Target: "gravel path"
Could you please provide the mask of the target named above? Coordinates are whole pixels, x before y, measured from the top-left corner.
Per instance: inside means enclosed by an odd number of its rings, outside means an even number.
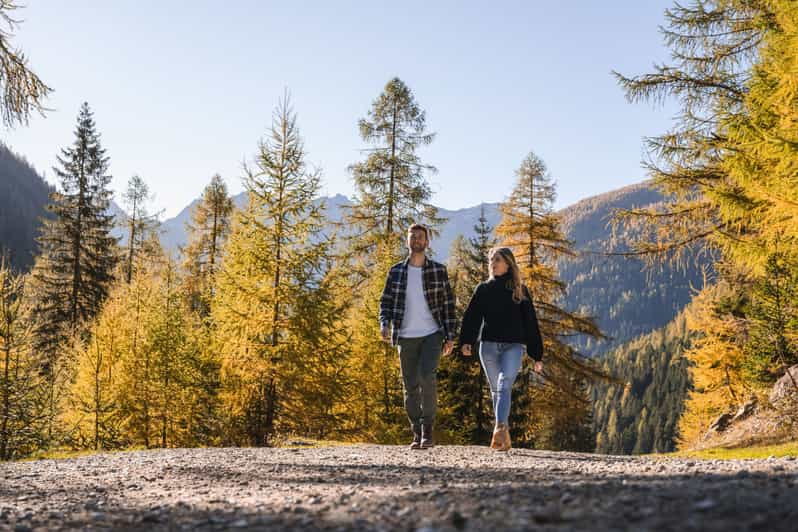
[[[71,459],[0,464],[0,529],[17,531],[70,529],[171,530],[189,529],[450,531],[461,530],[798,530],[798,461],[791,459],[720,461],[627,457],[521,450],[500,454],[483,447],[442,446],[426,451],[410,451],[394,446],[356,445],[339,447],[290,449],[179,449],[103,454]]]

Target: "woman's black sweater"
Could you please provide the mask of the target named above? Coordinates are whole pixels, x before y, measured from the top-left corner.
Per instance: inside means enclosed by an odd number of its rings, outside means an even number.
[[[525,288],[527,298],[519,304],[512,300],[511,274],[508,273],[478,284],[464,314],[460,337],[460,345],[473,345],[476,341],[483,323],[481,341],[487,341],[525,344],[529,355],[535,360],[542,360],[543,344],[534,307]]]

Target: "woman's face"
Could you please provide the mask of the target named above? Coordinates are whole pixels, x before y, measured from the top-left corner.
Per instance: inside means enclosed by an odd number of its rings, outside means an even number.
[[[490,258],[490,270],[493,277],[504,275],[508,271],[509,267],[508,263],[507,263],[499,253],[494,253]]]

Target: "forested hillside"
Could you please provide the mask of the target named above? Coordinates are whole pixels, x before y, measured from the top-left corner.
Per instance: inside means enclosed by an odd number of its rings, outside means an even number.
[[[594,420],[597,434],[596,441],[596,451],[601,453],[620,454],[637,454],[653,452],[669,452],[675,449],[677,427],[689,386],[688,361],[684,354],[689,344],[685,313],[681,313],[666,326],[635,339],[611,351],[602,357],[602,367],[621,382],[613,385],[600,383],[591,388],[591,401],[594,407]]]
[[[40,225],[40,217],[45,215],[48,196],[52,189],[30,164],[25,159],[11,151],[7,146],[0,144],[0,254],[9,257],[11,267],[17,270],[27,270],[32,264],[38,248],[35,241]]]
[[[697,253],[683,268],[664,261],[649,268],[637,257],[605,254],[629,252],[629,244],[636,236],[633,229],[625,228],[614,235],[609,223],[616,209],[654,208],[663,201],[663,196],[651,187],[651,183],[642,183],[583,200],[561,211],[562,221],[566,233],[574,242],[579,255],[561,260],[558,265],[562,280],[567,284],[566,305],[594,316],[609,340],[599,341],[583,338],[574,338],[575,343],[585,354],[594,355],[607,352],[636,337],[667,325],[691,299],[697,289],[702,288],[706,273],[711,279],[712,267],[711,255]]]

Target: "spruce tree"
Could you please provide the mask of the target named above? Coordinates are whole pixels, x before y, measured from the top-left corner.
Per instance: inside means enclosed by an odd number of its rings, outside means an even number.
[[[117,240],[112,236],[113,218],[108,212],[112,192],[108,188],[111,176],[107,174],[108,162],[88,104],[84,103],[80,110],[73,146],[63,149],[58,157],[59,166],[53,169],[60,180],[60,191],[52,194],[49,208],[54,218],[43,220],[42,231],[39,240],[41,254],[34,269],[37,326],[36,339],[40,352],[50,360],[57,355],[58,346],[83,323],[93,319],[106,297],[118,259]]]
[[[460,443],[485,444],[490,440],[493,426],[489,388],[477,356],[463,357],[457,348],[453,356],[444,358],[439,369],[439,377],[441,414],[439,425],[449,434],[451,439]],[[488,224],[483,204],[477,223],[473,226],[474,236],[468,239],[460,236],[453,242],[448,266],[451,285],[456,298],[457,319],[461,320],[472,294],[479,283],[488,279],[488,256],[490,249],[496,245],[492,227]]]
[[[85,327],[97,314],[108,293],[119,257],[116,238],[112,236],[113,218],[108,212],[111,195],[109,188],[108,159],[103,148],[88,104],[84,103],[79,113],[73,146],[62,149],[58,158],[59,166],[53,169],[61,184],[60,191],[52,193],[49,209],[53,218],[43,220],[39,242],[41,253],[37,260],[32,274],[31,291],[35,324],[34,338],[36,349],[42,361],[42,373],[46,376],[49,390],[51,423],[47,433],[52,439],[62,390],[60,384],[65,382],[65,371],[71,365],[61,356],[68,343],[80,342]]]

